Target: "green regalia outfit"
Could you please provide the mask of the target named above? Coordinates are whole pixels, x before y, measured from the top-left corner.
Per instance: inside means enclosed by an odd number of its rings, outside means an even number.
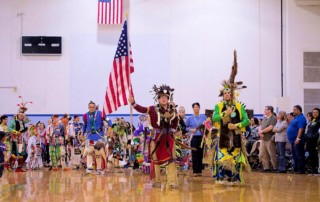
[[[243,168],[250,168],[247,160],[244,140],[242,139],[242,135],[245,131],[245,127],[250,123],[244,105],[237,101],[234,97],[234,90],[245,88],[245,86],[241,86],[242,82],[233,82],[237,71],[236,53],[235,51],[234,63],[229,81],[223,81],[223,88],[220,93],[220,97],[226,93],[230,93],[230,100],[223,100],[215,105],[214,113],[212,118],[214,125],[218,130],[218,143],[216,146],[216,150],[214,158],[214,165],[213,176],[217,181],[217,183],[230,184],[239,183],[244,185],[243,172]],[[229,108],[233,109],[231,113],[227,109]]]

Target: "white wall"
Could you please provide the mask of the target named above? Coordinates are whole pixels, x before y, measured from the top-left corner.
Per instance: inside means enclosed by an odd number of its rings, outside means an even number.
[[[320,83],[316,82],[308,83],[310,82],[303,82],[303,52],[320,52],[320,6],[297,6],[293,0],[286,0],[285,3],[286,10],[285,11],[285,18],[286,18],[284,26],[285,30],[285,50],[286,56],[285,63],[286,61],[285,70],[285,95],[290,98],[289,107],[290,111],[294,105],[299,104],[303,107],[304,100],[303,93],[303,88],[316,89],[320,89]]]
[[[244,102],[257,113],[262,113],[265,105],[273,103],[274,98],[280,96],[280,1],[276,0],[196,0],[133,0],[129,2],[125,0],[125,9],[129,14],[129,29],[136,72],[131,76],[137,102],[145,105],[153,103],[152,96],[149,92],[153,84],[167,83],[176,88],[175,103],[187,107],[187,113],[191,113],[191,104],[195,101],[201,102],[202,108],[211,108],[219,100],[218,95],[221,80],[229,77],[233,56],[233,49],[237,49],[239,69],[237,80],[242,80],[249,87],[240,93],[239,99]],[[30,108],[29,113],[43,114],[52,113],[82,113],[86,110],[89,99],[102,104],[108,76],[122,25],[97,25],[97,2],[85,0],[0,0],[0,24],[1,30],[0,45],[0,86],[17,86],[17,92],[7,89],[0,89],[0,113],[12,113],[16,111],[17,96],[21,95],[35,102]],[[63,36],[63,52],[61,56],[21,56],[20,51],[20,40],[21,32],[19,12],[23,12],[23,35],[32,35]],[[122,107],[116,113],[129,113],[129,107]]]

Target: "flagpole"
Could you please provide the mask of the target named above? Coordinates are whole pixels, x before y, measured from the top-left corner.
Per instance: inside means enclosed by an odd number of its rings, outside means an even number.
[[[131,103],[130,104],[130,130],[132,136],[133,133],[133,107]],[[130,45],[129,34],[128,35],[129,31],[128,16],[128,10],[125,15],[127,17],[125,18],[127,22],[127,29],[128,39],[127,44],[128,42],[128,49]],[[129,75],[129,82],[130,96],[133,96],[132,91],[131,81],[131,77]]]

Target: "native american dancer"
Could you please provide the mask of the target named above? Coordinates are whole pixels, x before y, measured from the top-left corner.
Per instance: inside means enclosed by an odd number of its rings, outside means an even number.
[[[64,169],[70,169],[69,164],[71,161],[72,146],[71,139],[69,135],[69,127],[70,127],[69,123],[71,119],[71,116],[68,114],[64,114],[60,121],[63,127],[64,133],[64,147],[62,147],[62,153],[65,155],[61,156],[62,157],[60,158],[65,160],[60,162],[64,164],[64,166],[63,164]]]
[[[42,156],[42,161],[44,165],[44,167],[49,167],[50,160],[49,149],[49,143],[48,143],[46,127],[44,123],[39,121],[36,125],[37,126],[40,140],[40,146],[42,150],[41,154]]]
[[[130,162],[133,167],[133,169],[136,169],[142,166],[143,171],[145,174],[149,174],[150,168],[150,164],[148,161],[148,146],[150,142],[150,135],[152,128],[150,124],[149,123],[150,119],[149,116],[144,115],[140,115],[139,117],[140,123],[139,123],[137,128],[134,132],[132,136],[128,141],[128,145],[130,145]]]
[[[217,179],[217,183],[233,184],[236,183],[244,184],[243,173],[243,168],[247,168],[250,169],[246,156],[246,150],[243,135],[245,128],[249,123],[249,120],[244,105],[237,101],[235,97],[234,91],[246,87],[242,86],[242,82],[235,82],[234,80],[237,73],[237,62],[236,51],[234,51],[234,62],[229,80],[222,83],[223,87],[220,92],[220,96],[224,99],[216,105],[212,119],[215,125],[219,130],[218,134],[219,138],[215,155],[214,160],[215,163],[213,177]]]
[[[127,149],[128,136],[131,132],[130,131],[130,125],[126,122],[124,118],[116,119],[119,120],[112,125],[113,130],[113,134],[115,139],[115,143],[114,148],[115,148],[114,153],[114,157],[116,162],[118,163],[114,164],[121,167],[124,167],[127,163],[129,160],[129,155]]]
[[[39,134],[37,126],[33,125],[31,127],[30,125],[29,132],[30,136],[28,140],[27,150],[28,156],[27,160],[26,161],[28,170],[29,169],[39,169],[43,167],[42,156],[41,157],[42,149],[40,146],[40,141]]]
[[[203,123],[203,124],[199,126],[199,130],[202,131],[203,131],[202,142],[201,140],[200,148],[203,148],[203,163],[205,166],[205,168],[212,168],[214,164],[214,158],[213,158],[215,153],[217,142],[217,128],[213,127],[212,119],[213,111],[215,110],[210,110],[206,109],[205,111],[205,115],[207,118]]]
[[[190,137],[188,131],[187,133],[187,128],[186,123],[187,119],[185,115],[185,108],[182,106],[180,106],[178,111],[179,115],[179,119],[177,131],[178,131],[175,135],[175,142],[177,142],[186,145],[190,145]],[[189,160],[191,156],[190,154],[190,150],[185,148],[182,148],[180,144],[175,144],[176,155],[179,174],[186,175],[186,171],[188,170],[189,166]]]
[[[121,168],[120,163],[124,161],[125,159],[124,160],[125,155],[124,150],[124,142],[123,144],[122,139],[116,129],[118,127],[113,127],[112,138],[112,145],[109,145],[113,148],[112,152],[113,162],[115,168]]]
[[[50,163],[49,170],[51,170],[56,171],[58,167],[58,164],[60,164],[64,170],[65,168],[65,159],[66,155],[65,142],[65,131],[62,123],[59,123],[59,115],[53,115],[52,118],[52,122],[48,127],[47,131],[47,135],[49,140],[49,147]]]
[[[30,122],[30,120],[25,114],[25,112],[29,109],[25,106],[29,103],[33,103],[29,101],[25,102],[24,102],[22,97],[20,96],[18,97],[22,99],[22,103],[18,104],[19,108],[18,113],[11,120],[8,127],[8,130],[11,135],[12,144],[11,146],[12,150],[11,152],[12,154],[9,160],[9,163],[11,167],[15,167],[16,159],[17,157],[17,163],[18,165],[15,171],[18,172],[25,172],[26,170],[24,163],[25,165],[26,154],[24,144],[23,137],[25,133],[28,129],[25,125],[25,124]]]
[[[104,118],[101,111],[98,110],[96,105],[94,102],[90,101],[88,105],[89,112],[85,113],[83,116],[84,125],[83,126],[83,131],[86,138],[86,147],[84,152],[84,156],[86,156],[87,166],[86,173],[93,173],[94,169],[96,174],[103,174],[107,164],[106,158],[105,145],[105,140],[103,126],[103,122]]]
[[[71,158],[71,162],[73,165],[73,169],[78,169],[80,168],[81,158],[81,140],[83,124],[81,123],[80,122],[80,116],[76,115],[75,115],[73,119],[73,123],[69,124],[69,142],[71,151],[70,152]]]
[[[178,116],[176,112],[176,107],[172,100],[172,95],[173,89],[166,85],[163,85],[159,87],[154,86],[153,89],[155,93],[155,100],[159,103],[154,106],[147,107],[143,107],[135,103],[134,97],[130,96],[129,101],[138,112],[142,113],[149,114],[152,127],[153,127],[153,132],[150,145],[149,154],[149,158],[151,161],[151,170],[150,174],[152,180],[154,177],[153,187],[161,188],[160,173],[160,165],[166,166],[167,180],[168,184],[170,188],[177,188],[177,171],[175,163],[175,147],[174,134],[176,131],[178,124]]]

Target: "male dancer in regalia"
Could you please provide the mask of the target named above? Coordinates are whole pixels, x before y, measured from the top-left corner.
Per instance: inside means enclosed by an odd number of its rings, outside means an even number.
[[[84,125],[83,123],[83,131],[86,138],[86,146],[84,154],[87,158],[87,166],[86,173],[93,173],[94,169],[96,174],[104,174],[104,170],[106,167],[106,153],[104,147],[105,147],[104,138],[103,122],[104,118],[101,111],[97,110],[97,106],[94,102],[90,101],[88,105],[89,112],[85,113],[83,116]]]
[[[178,115],[175,108],[176,107],[174,103],[169,101],[171,100],[172,96],[173,89],[166,85],[163,85],[159,87],[154,86],[153,88],[155,95],[154,99],[158,102],[156,105],[148,107],[142,107],[136,103],[133,97],[129,97],[129,101],[137,111],[141,113],[145,113],[150,115],[151,123],[154,130],[152,135],[149,152],[149,157],[151,161],[151,166],[150,170],[151,178],[155,179],[152,187],[161,188],[160,173],[160,166],[166,166],[167,180],[168,184],[170,188],[177,188],[177,171],[175,163],[175,149],[174,134],[176,131],[178,124]]]
[[[11,120],[8,127],[8,130],[11,135],[12,143],[11,147],[12,149],[12,154],[9,160],[9,162],[13,168],[17,157],[18,166],[15,171],[18,172],[24,172],[26,171],[25,164],[25,157],[24,155],[25,151],[23,139],[23,136],[28,129],[25,125],[25,124],[30,122],[30,120],[25,114],[25,113],[28,109],[26,106],[27,103],[33,103],[31,102],[23,102],[23,98],[22,101],[19,105],[18,103],[19,109],[19,110],[17,114]]]
[[[59,115],[56,114],[52,116],[52,123],[48,126],[47,130],[47,134],[49,141],[49,147],[50,163],[49,170],[51,170],[56,171],[58,168],[59,163],[63,168],[61,169],[66,169],[65,162],[66,151],[65,146],[65,131],[63,127],[63,124],[59,122]]]
[[[216,104],[212,119],[219,131],[219,138],[217,148],[215,155],[214,177],[217,181],[217,183],[229,184],[233,184],[237,183],[244,184],[243,173],[242,174],[244,166],[249,169],[249,165],[246,156],[245,144],[243,138],[243,134],[247,125],[249,124],[249,120],[243,104],[242,104],[235,99],[234,91],[238,89],[245,88],[245,86],[241,86],[243,82],[235,82],[234,79],[237,73],[237,69],[236,52],[234,52],[234,63],[229,80],[222,83],[223,87],[218,95],[223,97],[222,101]]]

